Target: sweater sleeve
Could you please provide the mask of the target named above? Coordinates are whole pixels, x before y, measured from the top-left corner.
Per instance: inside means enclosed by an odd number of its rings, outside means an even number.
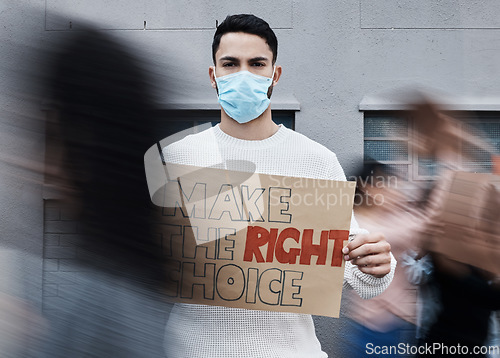
[[[345,262],[344,283],[344,288],[353,288],[362,299],[369,299],[374,297],[385,291],[393,279],[396,265],[396,261],[391,252],[391,269],[389,273],[382,278],[378,278],[360,271],[357,266],[354,265],[350,262]]]
[[[351,288],[355,290],[362,299],[369,299],[374,297],[385,291],[393,279],[397,262],[391,252],[391,268],[389,273],[382,278],[378,278],[360,271],[357,266],[348,261],[345,262],[344,283],[344,288]],[[340,164],[335,155],[331,168],[331,179],[336,180],[347,180]],[[355,218],[353,213],[351,218],[350,235],[367,234],[367,230],[360,228]]]

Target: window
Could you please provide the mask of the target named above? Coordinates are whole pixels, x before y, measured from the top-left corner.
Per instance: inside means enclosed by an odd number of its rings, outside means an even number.
[[[477,136],[483,139],[486,143],[490,145],[494,154],[498,155],[500,152],[500,113],[486,113],[477,118],[478,119],[470,123],[470,127],[467,129],[470,134]],[[462,146],[462,155],[473,154],[476,159],[472,161],[472,160],[466,158],[463,160],[463,164],[467,169],[478,172],[493,172],[493,163],[489,152],[485,150],[479,150],[468,144]]]
[[[409,112],[381,111],[367,111],[364,116],[364,162],[368,163],[376,161],[390,165],[391,169],[403,180],[412,181],[430,180],[435,179],[440,169],[439,164],[435,160],[418,155],[412,148],[410,142],[415,134],[413,130],[414,123]],[[477,172],[493,172],[493,167],[491,154],[500,154],[500,112],[458,112],[449,114],[454,118],[461,119],[457,124],[457,129],[466,139],[475,136],[480,138],[491,147],[491,151],[479,148],[466,141],[459,143],[460,149],[457,154],[456,161],[466,170]]]
[[[390,112],[382,113],[374,113],[370,112],[365,114],[364,131],[364,162],[369,163],[377,161],[391,166],[403,180],[408,180],[411,170],[411,161],[410,132],[411,124],[409,118],[400,116]]]

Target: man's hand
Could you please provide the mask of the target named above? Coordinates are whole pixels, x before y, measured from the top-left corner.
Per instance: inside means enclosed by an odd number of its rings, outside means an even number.
[[[357,235],[347,246],[343,248],[344,260],[353,262],[352,264],[357,265],[360,271],[378,278],[383,277],[389,273],[391,268],[391,254],[390,256],[391,246],[386,240],[384,235],[380,233],[372,233],[368,234]]]

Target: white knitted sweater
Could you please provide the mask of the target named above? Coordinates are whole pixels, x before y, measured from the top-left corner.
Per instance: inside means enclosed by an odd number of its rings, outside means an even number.
[[[268,357],[279,358],[307,358],[326,357],[315,334],[314,324],[311,315],[248,310],[191,304],[175,304],[170,314],[166,330],[165,346],[168,358],[237,358],[241,357],[254,358]],[[218,125],[205,131],[189,136],[164,148],[163,152],[166,162],[205,167],[211,166],[225,168],[225,161],[239,161],[240,167],[226,169],[254,171],[258,173],[319,179],[346,180],[345,175],[337,159],[336,155],[325,147],[283,126],[273,135],[267,139],[255,141],[240,140],[225,134]],[[344,287],[354,288],[362,298],[371,298],[383,292],[393,278],[396,261],[392,258],[390,274],[380,279],[363,273],[349,262],[345,264]],[[354,217],[351,223],[351,234],[359,234],[367,231],[360,229]]]

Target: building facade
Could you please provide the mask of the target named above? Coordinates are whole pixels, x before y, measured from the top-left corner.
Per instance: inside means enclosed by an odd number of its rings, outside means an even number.
[[[22,288],[23,295],[34,299],[42,310],[45,301],[57,300],[58,292],[71,282],[71,272],[65,268],[76,256],[71,244],[78,225],[57,204],[57,198],[44,178],[45,148],[45,121],[50,111],[39,91],[43,86],[39,70],[51,45],[88,23],[126,42],[152,71],[160,105],[166,121],[175,121],[158,128],[160,138],[170,135],[173,128],[184,129],[200,122],[217,120],[219,107],[208,77],[208,67],[212,65],[211,42],[215,28],[229,13],[252,13],[267,20],[277,34],[279,47],[277,63],[283,67],[283,74],[273,94],[272,104],[277,120],[324,145],[336,153],[349,178],[364,160],[375,159],[404,167],[408,180],[427,180],[433,175],[408,146],[409,122],[394,114],[405,107],[398,94],[416,88],[438,94],[448,110],[462,110],[488,124],[486,133],[499,151],[500,135],[500,60],[500,3],[493,0],[416,1],[404,0],[312,0],[234,1],[116,0],[112,1],[44,0],[13,1],[5,0],[0,3],[2,24],[0,51],[3,58],[0,64],[0,100],[2,111],[0,126],[0,221],[3,248],[17,251],[15,265],[23,278],[29,272],[29,284]],[[325,350],[333,357],[340,353],[336,342],[346,342],[343,320],[316,318],[318,335]],[[380,134],[380,128],[391,128],[393,134]]]

